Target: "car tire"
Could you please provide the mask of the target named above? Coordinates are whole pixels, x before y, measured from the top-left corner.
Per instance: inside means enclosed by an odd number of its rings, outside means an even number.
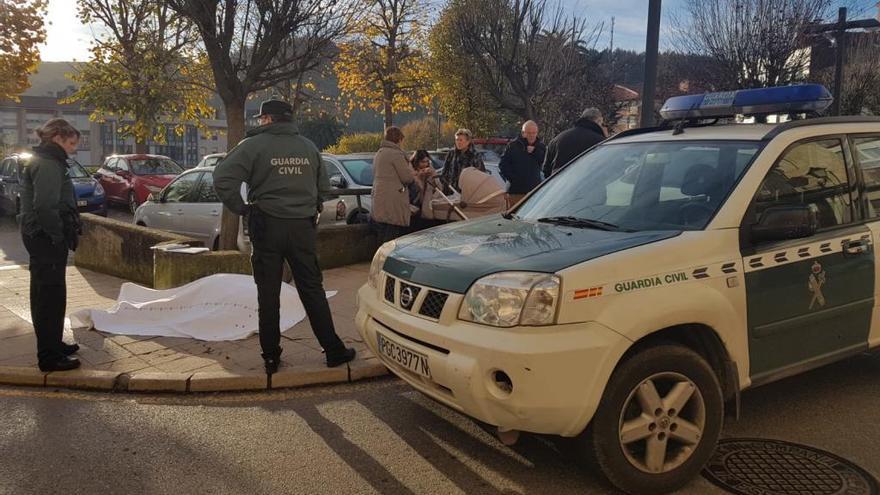
[[[644,495],[669,493],[682,487],[698,475],[712,454],[722,429],[724,409],[722,392],[716,375],[703,357],[687,348],[672,343],[647,348],[625,359],[612,374],[591,424],[576,440],[577,448],[596,465],[612,484],[626,493]]]
[[[129,208],[132,214],[136,214],[135,213],[139,205],[137,202],[136,196],[134,190],[130,190],[128,196],[128,202]]]

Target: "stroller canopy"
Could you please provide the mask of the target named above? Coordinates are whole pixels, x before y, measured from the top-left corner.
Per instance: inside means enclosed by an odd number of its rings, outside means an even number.
[[[469,166],[462,171],[459,179],[460,193],[455,195],[444,198],[435,192],[431,202],[433,217],[438,219],[457,220],[467,219],[499,213],[505,211],[507,204],[503,185],[494,177]],[[468,218],[463,218],[455,210],[450,203],[454,204]]]

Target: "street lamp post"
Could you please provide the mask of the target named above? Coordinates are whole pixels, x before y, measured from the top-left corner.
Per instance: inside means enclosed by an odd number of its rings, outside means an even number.
[[[659,36],[661,16],[661,0],[650,0],[649,7],[646,46],[645,71],[645,81],[643,90],[640,117],[640,127],[650,127],[654,125],[654,103],[656,87],[659,43]]]

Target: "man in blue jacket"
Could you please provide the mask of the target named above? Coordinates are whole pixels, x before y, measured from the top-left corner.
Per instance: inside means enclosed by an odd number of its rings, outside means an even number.
[[[541,182],[541,168],[545,158],[546,147],[538,138],[539,127],[534,121],[529,120],[523,124],[521,137],[509,143],[502,156],[500,164],[500,174],[509,183],[508,193],[511,206],[518,202]]]

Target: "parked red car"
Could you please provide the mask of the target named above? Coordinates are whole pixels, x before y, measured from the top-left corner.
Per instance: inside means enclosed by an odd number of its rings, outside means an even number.
[[[131,155],[113,155],[106,158],[104,163],[95,174],[105,191],[108,202],[128,204],[133,214],[141,203],[145,202],[147,197],[152,193],[158,193],[173,179],[182,172],[183,168],[170,158],[161,155],[133,154]]]

